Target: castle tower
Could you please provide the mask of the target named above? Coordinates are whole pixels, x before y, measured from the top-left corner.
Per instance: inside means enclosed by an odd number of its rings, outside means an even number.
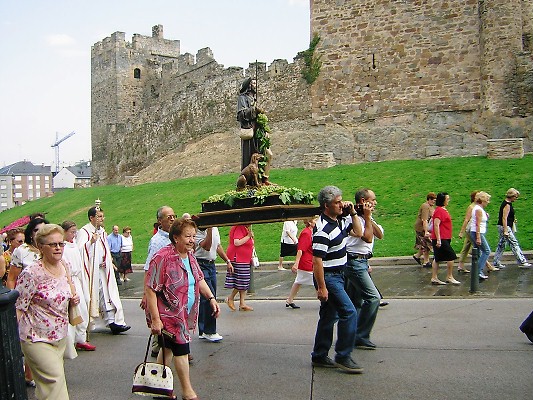
[[[311,32],[319,35],[321,39],[317,48],[318,53],[323,55],[321,72],[313,87],[313,115],[317,122],[343,122],[371,120],[376,118],[421,112],[464,111],[488,110],[501,115],[516,115],[516,77],[517,57],[532,42],[532,0],[491,0],[477,1],[451,0],[444,2],[440,0],[416,1],[405,0],[387,1],[340,0],[333,2],[326,0],[312,0],[311,5]]]
[[[524,41],[528,45],[532,35],[531,16],[532,1],[522,0],[493,0],[493,1],[479,1],[481,59],[483,108],[492,112],[508,116],[516,115],[517,105],[515,74],[518,54],[524,50]]]
[[[123,132],[131,120],[137,118],[147,97],[157,96],[157,87],[161,84],[162,64],[176,61],[180,55],[180,40],[167,40],[163,38],[163,25],[157,25],[152,28],[152,37],[134,34],[131,43],[125,41],[125,33],[117,32],[94,45],[91,52],[91,116],[93,175],[96,182],[117,174],[112,168],[119,168],[123,143],[117,141],[117,130]],[[107,165],[107,170],[98,167],[102,165]]]

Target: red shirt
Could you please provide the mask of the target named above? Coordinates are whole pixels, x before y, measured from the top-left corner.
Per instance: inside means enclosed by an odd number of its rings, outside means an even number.
[[[302,250],[302,255],[299,261],[298,266],[298,270],[309,271],[313,271],[313,266],[312,259],[313,261],[312,244],[312,232],[310,228],[306,226],[301,232],[299,236],[298,243],[298,250]]]
[[[252,254],[254,246],[254,241],[252,237],[243,244],[239,246],[235,246],[234,239],[241,239],[248,235],[249,232],[245,225],[238,225],[231,228],[229,234],[229,244],[226,253],[230,261],[238,263],[247,264],[251,263]]]
[[[452,222],[451,217],[447,210],[443,207],[439,206],[435,210],[433,217],[433,229],[431,233],[431,238],[436,240],[435,231],[435,225],[434,220],[438,218],[440,221],[439,229],[440,233],[440,239],[452,239]]]

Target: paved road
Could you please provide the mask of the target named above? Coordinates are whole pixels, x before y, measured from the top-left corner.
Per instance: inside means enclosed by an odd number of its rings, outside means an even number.
[[[202,400],[234,400],[309,399],[313,400],[394,399],[465,399],[530,400],[533,389],[533,346],[517,328],[533,308],[533,270],[524,270],[513,267],[492,274],[477,294],[469,294],[469,284],[440,288],[429,285],[429,271],[411,265],[404,259],[406,265],[397,266],[375,261],[374,278],[391,305],[380,309],[372,338],[379,348],[373,351],[354,350],[353,356],[366,370],[361,376],[348,375],[335,369],[315,369],[311,367],[310,358],[317,319],[318,304],[313,288],[303,288],[297,302],[302,308],[298,310],[286,309],[283,303],[294,277],[289,271],[258,270],[255,274],[256,292],[249,302],[256,310],[252,312],[231,312],[223,303],[217,331],[225,338],[218,344],[196,339],[190,344],[195,360],[190,370],[193,384]],[[143,358],[148,335],[143,312],[138,308],[143,272],[135,271],[132,280],[121,287],[126,318],[132,329],[125,335],[113,336],[105,331],[91,334],[91,342],[97,346],[97,352],[80,353],[78,359],[66,361],[66,371],[71,399],[141,399],[130,392],[133,369]],[[227,291],[220,289],[218,298],[223,299]],[[221,271],[218,287],[222,287],[224,275]],[[30,388],[30,400],[34,398]]]
[[[191,346],[195,360],[191,369],[192,381],[201,399],[224,400],[247,399],[259,400],[282,399],[342,400],[365,399],[456,399],[530,400],[533,387],[533,347],[516,328],[533,307],[532,298],[514,299],[479,298],[475,299],[396,299],[387,307],[380,310],[372,338],[379,347],[374,351],[354,350],[353,356],[366,370],[361,376],[348,375],[335,369],[313,369],[309,363],[317,317],[318,302],[314,300],[300,301],[302,308],[298,310],[286,309],[282,300],[249,301],[255,308],[254,312],[231,312],[224,305],[218,327],[225,340],[219,343],[194,340]],[[136,399],[141,398],[130,393],[133,370],[143,357],[148,332],[137,300],[124,300],[125,312],[132,329],[126,335],[114,336],[107,333],[92,333],[91,342],[97,346],[97,352],[81,353],[77,359],[65,361],[71,399]]]

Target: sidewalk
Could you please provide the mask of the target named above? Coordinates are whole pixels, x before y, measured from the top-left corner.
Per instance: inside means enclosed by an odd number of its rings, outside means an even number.
[[[430,282],[432,269],[422,268],[410,257],[387,257],[370,259],[370,263],[373,268],[372,277],[377,286],[385,298],[432,298],[436,297],[461,298],[495,297],[508,298],[533,297],[533,269],[521,269],[516,266],[512,253],[505,253],[502,261],[508,265],[506,269],[490,273],[488,280],[479,284],[479,290],[475,294],[470,293],[470,274],[458,274],[455,266],[454,277],[463,283],[460,285],[432,286]],[[260,268],[254,270],[253,277],[253,299],[286,299],[296,276],[291,272],[289,263],[284,264],[289,270],[283,271],[277,271],[277,262],[261,263]],[[137,265],[134,273],[129,275],[131,280],[119,287],[122,298],[142,298],[143,266]],[[221,301],[229,294],[230,290],[224,289],[225,265],[220,264],[218,268],[218,286],[217,298]],[[302,286],[296,299],[316,299],[316,293],[313,287]],[[439,275],[443,281],[446,273],[442,265],[439,269]],[[529,260],[533,260],[533,252],[525,252]]]

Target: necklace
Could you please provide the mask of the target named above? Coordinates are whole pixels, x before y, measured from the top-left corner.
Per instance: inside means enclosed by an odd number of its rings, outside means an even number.
[[[57,278],[62,276],[62,274],[61,267],[56,265],[55,266],[49,265],[47,265],[44,261],[42,264],[45,269],[53,276]],[[56,267],[54,268],[52,270],[52,267]]]

